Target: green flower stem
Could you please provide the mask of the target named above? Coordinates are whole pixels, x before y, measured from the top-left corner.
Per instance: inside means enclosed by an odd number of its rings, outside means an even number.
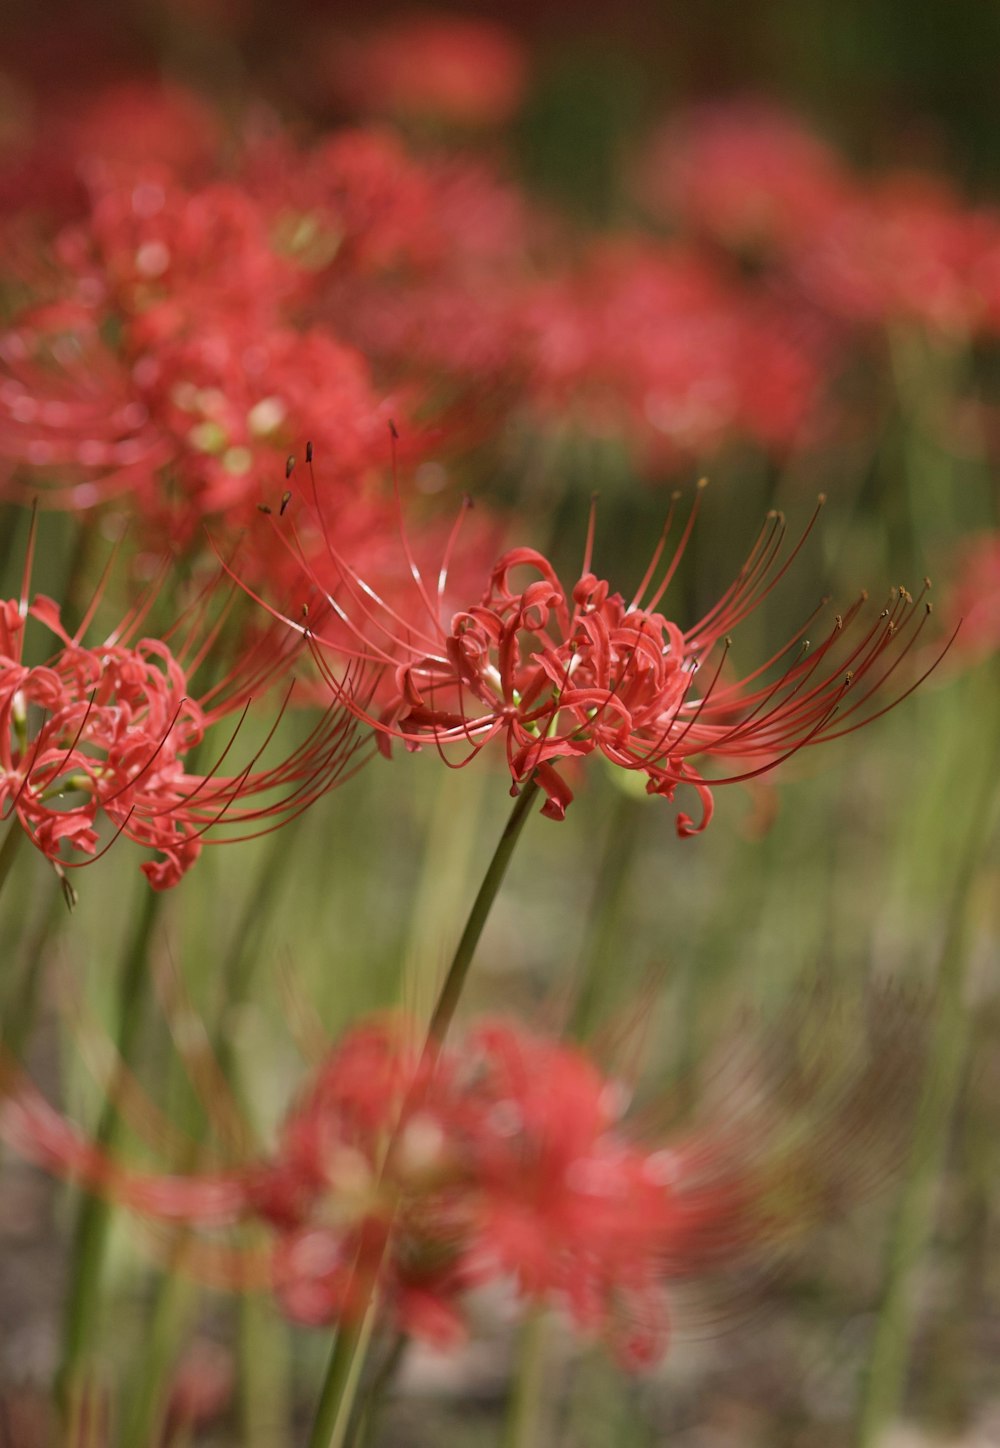
[[[991,751],[988,769],[974,795],[969,798],[970,819],[949,908],[937,982],[934,1021],[908,1166],[897,1204],[885,1266],[882,1296],[858,1417],[857,1448],[872,1448],[897,1410],[902,1397],[913,1318],[914,1277],[932,1229],[935,1187],[969,1044],[971,1022],[965,996],[971,922],[970,904],[991,834],[1000,770],[1000,729],[997,748]]]
[[[533,777],[522,788],[482,881],[440,992],[428,1028],[428,1048],[434,1055],[447,1032],[455,1013],[474,954],[490,911],[501,886],[519,837],[540,787]]]
[[[315,1418],[308,1448],[344,1448],[364,1362],[374,1327],[378,1298],[373,1287],[366,1310],[359,1322],[343,1325],[337,1333]]]
[[[290,1373],[289,1350],[284,1321],[278,1316],[270,1299],[254,1292],[243,1292],[239,1302],[239,1415],[241,1448],[287,1448],[290,1411]],[[247,1233],[251,1241],[255,1234]]]
[[[569,1036],[578,1041],[586,1041],[591,1034],[607,1001],[608,963],[620,951],[623,909],[639,840],[640,802],[621,792],[613,808],[593,892],[588,927],[585,933],[586,953],[582,977],[569,1027]]]
[[[520,1336],[517,1370],[509,1401],[503,1439],[503,1448],[543,1448],[541,1409],[546,1378],[545,1365],[545,1333],[546,1319],[542,1309],[535,1309],[526,1316]]]
[[[15,815],[12,819],[0,850],[0,890],[1,892],[12,868],[25,833],[19,819]]]
[[[386,1391],[399,1369],[410,1341],[406,1334],[400,1332],[389,1347],[376,1371],[370,1375],[357,1415],[357,1426],[354,1439],[354,1448],[370,1448],[374,1442]]]
[[[69,1294],[65,1318],[62,1360],[57,1379],[57,1396],[65,1413],[73,1402],[85,1375],[85,1363],[94,1346],[100,1296],[100,1284],[111,1219],[111,1207],[101,1198],[88,1194],[83,1197],[75,1226]],[[143,1014],[143,999],[148,975],[147,962],[148,947],[163,895],[146,887],[141,907],[127,946],[119,986],[115,1046],[119,1061],[126,1067],[132,1059]],[[115,1085],[113,1081],[97,1124],[93,1141],[99,1150],[111,1145],[118,1125]]]
[[[508,868],[514,849],[540,787],[532,778],[521,789],[481,883],[431,1015],[424,1055],[434,1061],[454,1016],[481,935]],[[343,1324],[337,1332],[307,1448],[344,1448],[367,1349],[375,1324],[375,1268],[361,1299],[367,1296],[368,1308],[357,1322]]]
[[[182,1227],[173,1236],[168,1259],[158,1285],[149,1340],[125,1397],[124,1416],[128,1443],[153,1443],[156,1426],[161,1423],[169,1376],[182,1335],[188,1330],[195,1304],[193,1293],[182,1271],[191,1233]],[[287,833],[270,835],[221,963],[209,1047],[224,1078],[232,1075],[232,1038],[226,1029],[226,1012],[245,999],[261,954],[261,923],[267,916],[295,853],[287,846]],[[244,1369],[240,1375],[242,1424],[245,1448],[279,1448],[284,1441],[283,1417],[287,1399],[283,1345],[252,1293],[241,1297],[239,1347]],[[193,1144],[173,1169],[183,1175],[197,1168],[200,1147],[194,1144],[203,1125],[197,1104],[190,1103],[183,1124]]]
[[[170,1371],[179,1334],[191,1320],[195,1293],[191,1280],[183,1274],[183,1259],[186,1236],[182,1229],[177,1235],[169,1260],[169,1270],[163,1277],[164,1286],[157,1297],[142,1354],[143,1363],[139,1379],[124,1412],[125,1442],[139,1444],[157,1443],[156,1431],[163,1426]]]

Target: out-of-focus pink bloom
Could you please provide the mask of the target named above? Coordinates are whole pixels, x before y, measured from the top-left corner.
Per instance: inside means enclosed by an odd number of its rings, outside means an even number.
[[[429,13],[391,20],[361,38],[334,40],[322,63],[337,94],[350,105],[363,113],[434,119],[464,126],[495,125],[509,120],[521,103],[527,78],[527,60],[522,46],[510,31],[494,20]]]
[[[16,313],[0,344],[0,457],[47,483],[47,496],[62,505],[86,507],[127,491],[136,497],[141,517],[159,526],[170,513],[178,533],[189,536],[203,516],[229,513],[259,499],[262,479],[279,477],[286,458],[312,439],[323,454],[326,480],[342,479],[357,493],[368,471],[385,463],[385,420],[421,412],[439,439],[476,437],[511,406],[525,364],[519,290],[528,252],[529,218],[519,194],[480,165],[455,161],[417,162],[386,132],[343,131],[313,151],[300,153],[280,137],[254,144],[241,160],[242,180],[188,185],[162,165],[91,160],[86,216],[58,230],[50,248],[32,261],[25,284],[36,299]],[[406,427],[410,457],[420,447],[420,430]]]
[[[110,84],[95,91],[46,92],[36,99],[39,115],[34,125],[24,125],[0,156],[0,218],[40,216],[63,222],[86,214],[88,185],[112,168],[163,168],[173,176],[191,182],[206,179],[217,162],[223,132],[217,115],[199,96],[179,86],[150,79],[132,79]]]
[[[432,745],[453,768],[468,763],[495,740],[504,746],[513,794],[532,778],[545,790],[544,815],[561,820],[572,797],[564,766],[597,752],[615,766],[644,775],[647,792],[673,799],[678,785],[690,785],[701,799],[702,819],[678,814],[679,834],[699,833],[710,822],[715,786],[762,776],[800,749],[853,732],[894,705],[875,700],[922,631],[930,606],[896,589],[880,613],[863,623],[864,594],[842,615],[836,614],[816,647],[807,641],[820,609],[768,661],[735,680],[729,668],[730,633],[749,615],[788,569],[809,530],[786,557],[784,518],[770,514],[736,580],[701,621],[685,631],[658,610],[690,534],[694,512],[671,559],[656,581],[674,509],[648,568],[630,600],[592,573],[593,518],[580,577],[571,590],[565,590],[546,557],[531,548],[515,548],[498,559],[480,601],[446,615],[442,597],[459,525],[445,552],[436,583],[426,582],[411,554],[412,588],[409,606],[385,602],[340,554],[329,530],[325,536],[335,587],[321,581],[288,534],[288,545],[332,618],[330,635],[268,606],[307,639],[337,696],[336,664],[328,657],[337,655],[394,671],[395,692],[379,715],[344,700],[375,733],[385,753],[397,741],[412,749]],[[697,759],[729,770],[720,776],[704,776]]]
[[[1000,534],[988,533],[966,540],[958,551],[950,600],[950,613],[961,626],[956,637],[955,661],[983,659],[1000,651]]]
[[[257,768],[271,735],[236,775],[221,772],[236,743],[239,723],[207,769],[194,765],[193,754],[212,725],[245,712],[254,694],[264,692],[288,667],[291,651],[271,633],[246,649],[226,679],[208,689],[192,690],[190,680],[213,645],[213,631],[181,638],[176,655],[164,640],[138,636],[148,607],[137,608],[101,645],[87,646],[82,641],[93,608],[76,634],[70,636],[61,620],[58,605],[41,595],[28,602],[26,584],[21,598],[0,602],[0,810],[4,819],[15,816],[36,847],[63,871],[87,863],[98,855],[100,816],[112,822],[115,840],[122,834],[158,854],[141,868],[155,889],[173,887],[199,856],[205,835],[217,825],[242,837],[257,834],[302,811],[346,770],[358,743],[349,715],[328,713],[304,742],[277,765]],[[44,664],[24,664],[25,635],[30,622],[51,634],[56,647]]]
[[[786,449],[802,441],[818,415],[824,353],[821,336],[771,299],[750,296],[722,276],[710,262],[685,249],[631,242],[601,249],[577,272],[556,282],[540,282],[525,310],[532,334],[530,395],[543,415],[570,416],[582,430],[619,437],[636,457],[661,462],[707,456],[735,436],[750,437],[766,448]]]
[[[834,152],[796,117],[763,100],[733,100],[698,106],[666,124],[654,137],[642,170],[642,195],[657,212],[739,251],[785,251],[812,242],[851,193],[848,178]]]
[[[301,151],[282,134],[265,138],[250,148],[244,166],[244,181],[258,208],[270,219],[271,232],[281,253],[316,275],[344,271],[356,276],[421,263],[440,246],[434,196],[424,166],[408,152],[401,139],[385,127],[348,127],[330,134],[309,150]]]
[[[203,98],[173,82],[132,79],[108,86],[82,101],[76,97],[71,114],[61,118],[62,144],[75,155],[77,165],[86,177],[95,161],[100,168],[112,163],[146,167],[156,164],[168,168],[171,174],[194,180],[206,174],[216,162],[222,140],[220,117]]]
[[[85,225],[59,234],[55,248],[57,260],[82,284],[88,297],[122,315],[138,328],[145,343],[193,334],[205,317],[227,316],[248,323],[273,323],[283,304],[293,298],[300,280],[297,266],[270,244],[267,215],[243,187],[225,181],[192,188],[182,184],[164,167],[100,167],[95,161],[90,214]]]
[[[150,1216],[210,1228],[254,1218],[272,1230],[271,1284],[286,1312],[297,1320],[319,1326],[349,1319],[367,1306],[352,1295],[377,1280],[381,1312],[396,1329],[447,1347],[465,1334],[461,1297],[469,1288],[496,1279],[512,1281],[523,1299],[563,1307],[582,1330],[604,1338],[631,1368],[661,1357],[667,1342],[666,1292],[671,1279],[724,1263],[756,1241],[763,1218],[743,1160],[721,1154],[706,1170],[706,1145],[692,1141],[653,1147],[630,1138],[621,1119],[622,1092],[577,1050],[508,1024],[487,1025],[430,1058],[407,1023],[379,1021],[357,1026],[330,1055],[288,1115],[273,1155],[254,1165],[200,1178],[158,1177],[129,1170],[99,1153],[13,1072],[0,1108],[0,1132],[11,1145],[48,1169],[68,1174]]]
[[[58,501],[83,508],[121,491],[135,493],[142,517],[167,513],[163,469],[173,468],[171,508],[200,516],[255,497],[261,473],[280,476],[286,454],[326,421],[345,448],[345,470],[355,476],[359,430],[372,426],[379,414],[362,359],[329,338],[294,333],[281,317],[301,285],[301,267],[270,244],[269,217],[241,187],[226,183],[188,187],[165,164],[124,160],[112,152],[88,158],[88,215],[56,233],[47,270],[29,280],[44,300],[21,310],[0,342],[0,451],[11,465],[55,472]]]
[[[510,407],[526,365],[522,300],[538,240],[547,229],[517,188],[481,161],[452,157],[414,157],[392,133],[372,127],[342,130],[309,152],[299,154],[280,137],[254,148],[247,161],[247,179],[253,195],[272,218],[271,231],[277,245],[311,277],[309,315],[361,350],[387,387],[407,386],[436,420],[447,398],[446,430],[449,434],[458,410],[469,409],[492,418]]]
[[[137,299],[131,278],[120,284],[128,302],[109,303],[110,277],[104,274],[95,303],[72,301],[26,310],[0,341],[0,453],[11,467],[36,469],[50,482],[49,497],[65,506],[85,508],[127,491],[144,523],[171,526],[178,537],[189,536],[205,517],[240,516],[282,472],[288,455],[301,452],[309,438],[322,448],[330,478],[357,489],[365,474],[385,461],[385,427],[392,403],[375,395],[363,356],[319,329],[297,330],[241,308],[242,289],[254,290],[252,277],[228,278],[229,294],[205,272],[191,285]],[[118,329],[114,345],[106,339],[110,322]]]
[[[171,1431],[191,1430],[205,1427],[223,1415],[232,1400],[236,1378],[235,1366],[231,1352],[211,1340],[203,1339],[194,1342],[183,1354],[174,1370],[170,1381],[165,1413],[166,1424]]]
[[[942,334],[960,340],[1000,325],[1000,212],[965,206],[941,180],[914,174],[903,174],[883,179],[839,208],[798,261],[800,282],[826,307],[851,321],[873,322],[914,321]]]

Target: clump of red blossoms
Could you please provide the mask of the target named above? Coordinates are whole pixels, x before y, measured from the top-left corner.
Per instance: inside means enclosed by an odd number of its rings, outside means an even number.
[[[366,1309],[365,1293],[377,1279],[382,1314],[394,1329],[446,1346],[465,1335],[460,1295],[493,1279],[512,1281],[521,1298],[563,1307],[582,1330],[604,1337],[627,1365],[640,1366],[658,1359],[667,1344],[667,1283],[741,1255],[766,1225],[745,1162],[692,1141],[651,1147],[630,1138],[622,1122],[623,1093],[577,1050],[507,1024],[487,1024],[433,1057],[420,1049],[416,1032],[398,1021],[357,1026],[329,1057],[285,1121],[275,1153],[255,1165],[201,1177],[149,1176],[112,1162],[48,1106],[19,1075],[7,1082],[9,1099],[0,1108],[0,1131],[15,1148],[40,1164],[108,1194],[147,1216],[211,1229],[254,1218],[272,1230],[267,1276],[288,1315],[317,1326],[347,1320]]]
[[[413,749],[432,744],[453,768],[467,763],[495,740],[503,742],[514,795],[532,779],[545,791],[544,815],[561,821],[573,796],[562,767],[597,752],[613,765],[644,776],[647,793],[673,799],[678,785],[690,785],[701,798],[701,820],[680,812],[676,825],[681,836],[702,832],[711,819],[715,786],[754,779],[809,745],[838,738],[882,715],[917,685],[911,682],[891,703],[873,704],[921,632],[931,607],[904,589],[893,589],[884,608],[864,623],[866,594],[833,619],[816,646],[806,636],[824,605],[769,659],[742,677],[732,676],[730,633],[756,608],[789,568],[819,513],[788,551],[784,516],[770,513],[735,581],[702,620],[686,630],[658,610],[695,523],[696,506],[662,575],[657,581],[673,516],[672,508],[647,572],[629,599],[591,572],[594,526],[593,512],[580,577],[567,591],[544,554],[530,548],[514,548],[496,561],[481,600],[445,617],[441,603],[459,523],[445,552],[436,585],[426,583],[405,541],[414,586],[409,607],[387,603],[338,551],[331,529],[324,534],[331,567],[321,578],[298,546],[293,525],[285,539],[331,620],[330,630],[287,616],[284,622],[306,637],[337,698],[343,694],[330,655],[385,669],[393,684],[380,686],[381,713],[367,709],[347,692],[343,705],[374,730],[384,753],[395,741]],[[731,772],[708,778],[696,760],[720,763]]]
[[[656,211],[737,250],[787,252],[819,234],[851,192],[851,182],[835,152],[795,116],[764,100],[749,97],[695,106],[664,125],[652,138],[642,175],[643,198]]]
[[[821,385],[828,348],[819,328],[772,297],[737,283],[708,258],[679,245],[654,245],[632,239],[592,247],[582,264],[558,278],[542,278],[523,309],[530,335],[530,398],[537,412],[564,425],[568,415],[584,433],[620,437],[639,466],[669,465],[718,451],[734,437],[750,438],[766,450],[780,453],[799,446],[816,431],[821,417]]]
[[[340,96],[363,112],[438,120],[464,126],[500,124],[510,119],[522,101],[527,79],[527,59],[515,35],[494,21],[433,13],[397,18],[356,39],[337,39],[320,62]]]
[[[900,321],[919,324],[932,333],[954,339],[996,335],[1000,314],[1000,212],[993,208],[967,205],[944,180],[918,174],[888,174],[844,203],[797,259],[798,284],[832,313],[852,323],[887,324]]]
[[[58,604],[40,594],[28,603],[26,586],[20,599],[0,601],[0,819],[15,816],[36,847],[63,872],[97,857],[99,816],[107,818],[116,831],[105,849],[122,834],[159,854],[141,867],[155,889],[173,887],[197,858],[208,830],[223,823],[244,839],[302,811],[342,775],[357,748],[357,731],[350,716],[331,710],[301,744],[276,765],[257,767],[277,725],[238,774],[220,773],[235,744],[240,723],[199,769],[193,756],[211,726],[233,715],[244,716],[254,694],[265,692],[288,664],[291,651],[271,633],[247,647],[224,681],[195,693],[189,682],[212,649],[218,629],[207,629],[200,641],[190,632],[174,653],[168,641],[138,635],[149,606],[137,608],[101,645],[82,643],[93,609],[73,636],[63,625]],[[28,621],[41,625],[54,638],[56,649],[42,665],[23,663]]]

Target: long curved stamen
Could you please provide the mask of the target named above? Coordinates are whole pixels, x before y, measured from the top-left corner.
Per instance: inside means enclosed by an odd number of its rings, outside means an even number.
[[[679,491],[674,491],[671,496],[669,508],[658,541],[643,577],[635,592],[629,605],[629,610],[635,610],[641,606],[642,597],[654,576],[671,530],[676,509],[676,505],[681,495]]]
[[[653,612],[669,586],[685,552],[701,508],[701,499],[708,484],[706,477],[698,481],[695,500],[671,561],[655,593],[646,606],[646,612]]]

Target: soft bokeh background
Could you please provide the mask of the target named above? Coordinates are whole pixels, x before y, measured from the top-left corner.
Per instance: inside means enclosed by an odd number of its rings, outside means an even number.
[[[633,1379],[552,1324],[536,1444],[792,1448],[1000,1444],[999,976],[1000,872],[992,816],[1000,710],[996,602],[991,624],[963,633],[926,685],[868,731],[793,760],[761,789],[719,791],[716,818],[704,837],[678,841],[667,803],[631,796],[609,772],[590,768],[564,825],[532,820],[480,950],[465,1009],[515,1012],[588,1037],[604,1062],[678,1123],[699,1110],[731,1057],[773,1051],[849,1072],[856,1046],[823,991],[895,1016],[914,1053],[904,1101],[869,1103],[880,1130],[831,1144],[829,1213],[797,1230],[779,1261],[677,1301],[675,1344],[661,1370]],[[862,190],[903,169],[951,187],[957,210],[1000,205],[995,99],[1000,9],[975,3],[803,0],[734,5],[514,3],[446,11],[500,22],[522,67],[491,118],[417,115],[352,92],[360,36],[412,12],[393,7],[213,0],[104,4],[7,2],[0,70],[0,142],[9,160],[54,117],[67,125],[105,85],[160,76],[194,89],[231,129],[285,123],[303,143],[371,113],[418,152],[474,153],[556,218],[556,245],[576,257],[625,232],[664,245],[674,233],[812,338],[810,308],[772,257],[658,211],[640,181],[653,137],[708,101],[771,102],[825,143]],[[933,576],[938,611],[917,665],[928,666],[962,610],[970,542],[996,529],[997,329],[936,326],[914,308],[867,322],[861,342],[841,316],[814,353],[817,390],[835,401],[818,431],[775,449],[744,433],[636,458],[635,437],[588,425],[587,407],[529,422],[516,415],[463,450],[446,439],[445,514],[466,488],[497,510],[504,536],[548,548],[568,580],[582,553],[591,492],[600,490],[595,570],[625,589],[642,575],[672,489],[710,474],[702,515],[670,598],[671,615],[693,622],[728,585],[768,507],[803,527],[821,489],[829,502],[793,573],[738,633],[738,663],[764,658],[828,592],[837,602]],[[239,1101],[262,1135],[273,1131],[301,1075],[300,1040],[318,1025],[334,1036],[366,1011],[402,1001],[425,1010],[509,806],[504,775],[485,760],[454,774],[426,755],[377,762],[279,836],[207,854],[161,907],[150,956],[184,977],[194,1011],[218,1042]],[[150,1360],[166,1384],[181,1368],[219,1391],[192,1443],[277,1448],[300,1441],[327,1346],[321,1336],[287,1328],[268,1302],[207,1292],[182,1270],[185,1247],[125,1220],[116,1225],[100,1334],[102,1359],[137,1413]],[[80,905],[69,915],[44,860],[23,856],[0,904],[5,1031],[73,1118],[94,1122],[101,1105],[93,1058],[113,1026],[115,977],[146,886],[120,845],[79,878]],[[5,1159],[0,1225],[0,1375],[11,1445],[34,1444],[56,1360],[73,1198],[33,1171]],[[508,1303],[485,1301],[469,1349],[448,1360],[414,1350],[381,1421],[378,1443],[449,1448],[503,1441],[511,1365],[520,1350]],[[198,1135],[205,1118],[170,1039],[193,1029],[175,1000],[146,1022],[137,1071],[159,1104]],[[59,598],[75,568],[77,524],[63,512],[42,512],[35,586]],[[28,518],[11,500],[3,516],[6,597],[16,592]],[[884,1426],[866,1384],[879,1351],[883,1381],[901,1375]],[[894,244],[925,245],[920,216],[905,214]],[[996,563],[973,588],[973,603],[1000,585]],[[23,302],[16,281],[6,284],[7,317]],[[96,579],[104,542],[85,565]]]

